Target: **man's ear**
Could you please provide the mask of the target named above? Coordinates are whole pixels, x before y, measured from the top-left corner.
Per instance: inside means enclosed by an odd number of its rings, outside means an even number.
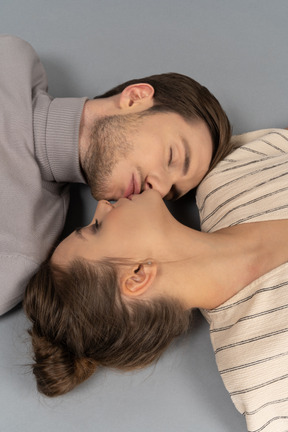
[[[157,272],[157,264],[149,262],[123,269],[123,273],[120,279],[121,289],[122,293],[128,296],[133,297],[138,296],[146,292],[151,286],[155,279]]]
[[[145,110],[153,106],[154,88],[150,84],[144,83],[140,83],[134,84],[128,86],[124,89],[120,95],[120,108],[128,108],[130,107],[137,108],[138,106]]]

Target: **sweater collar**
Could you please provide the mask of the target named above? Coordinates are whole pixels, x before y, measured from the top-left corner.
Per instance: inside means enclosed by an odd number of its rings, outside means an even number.
[[[34,137],[36,158],[40,168],[42,178],[47,181],[81,183],[85,183],[81,169],[79,159],[79,151],[78,147],[80,122],[83,108],[87,98],[57,98],[53,99],[47,94],[40,94],[34,102],[34,110],[33,114],[34,122]]]

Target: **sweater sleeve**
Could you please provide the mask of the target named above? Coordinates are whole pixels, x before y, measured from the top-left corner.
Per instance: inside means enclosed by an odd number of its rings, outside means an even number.
[[[0,284],[1,288],[0,293],[0,316],[7,312],[19,303],[23,298],[26,286],[29,280],[37,268],[37,264],[32,260],[25,256],[18,254],[0,254]]]
[[[0,184],[0,201],[1,205],[0,220],[0,314],[4,313],[16,305],[23,297],[27,282],[55,244],[63,228],[68,205],[68,187],[64,184],[51,183],[48,185],[43,183],[39,166],[35,157],[33,109],[37,98],[43,95],[50,101],[50,97],[46,94],[47,83],[45,71],[36,53],[30,44],[14,36],[0,36]]]

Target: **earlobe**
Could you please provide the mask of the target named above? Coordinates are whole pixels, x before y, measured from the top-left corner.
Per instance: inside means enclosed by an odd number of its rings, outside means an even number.
[[[144,294],[152,285],[155,279],[157,272],[157,267],[155,263],[148,262],[150,263],[145,263],[141,264],[129,269],[128,272],[126,269],[125,275],[123,275],[121,282],[122,293],[128,296],[138,296]]]
[[[139,105],[141,106],[144,105],[144,110],[149,108],[149,107],[153,106],[153,102],[154,88],[150,84],[144,83],[139,83],[137,84],[133,84],[125,88],[122,92],[120,96],[120,107],[123,108],[135,107]],[[145,108],[146,104],[148,108]]]

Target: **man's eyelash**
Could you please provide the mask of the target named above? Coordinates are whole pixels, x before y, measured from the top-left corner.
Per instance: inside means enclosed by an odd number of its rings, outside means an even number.
[[[171,147],[170,150],[170,155],[168,163],[168,166],[170,166],[172,162],[173,158],[173,152]]]

